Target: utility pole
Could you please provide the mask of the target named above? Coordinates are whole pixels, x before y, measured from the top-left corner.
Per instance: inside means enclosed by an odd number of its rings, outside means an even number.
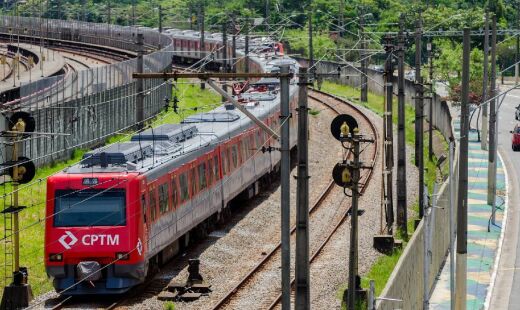
[[[495,157],[496,139],[496,100],[492,99],[490,102],[489,134],[488,170],[488,184],[487,203],[492,206],[495,206],[496,190],[496,186],[495,171],[496,167],[495,163],[496,159]],[[493,15],[492,20],[491,54],[491,65],[490,98],[494,98],[497,93],[496,86],[496,21],[496,15]]]
[[[397,225],[399,229],[404,236],[407,236],[407,206],[406,163],[406,147],[405,124],[405,104],[404,81],[404,65],[405,49],[404,45],[405,41],[404,34],[404,14],[401,14],[399,22],[398,45],[397,53],[398,55],[398,127],[397,125],[398,135],[397,141],[398,145],[397,150],[398,155],[397,166]]]
[[[432,161],[433,159],[433,124],[432,126],[433,118],[433,102],[434,98],[433,87],[433,48],[431,40],[427,43],[427,47],[429,66],[429,83],[430,88],[429,105],[429,116],[430,118],[428,124],[428,137],[429,141],[428,150],[429,160]]]
[[[200,3],[198,17],[200,33],[200,41],[199,43],[200,47],[200,51],[199,58],[203,60],[206,56],[205,49],[205,22],[204,20],[205,16],[204,9],[204,5]],[[201,80],[200,87],[201,91],[205,89],[205,84],[204,80]],[[202,61],[201,70],[204,71],[205,69],[205,64],[204,66],[205,61]]]
[[[298,128],[298,160],[297,187],[296,216],[297,220],[296,229],[296,255],[295,264],[296,298],[295,309],[310,309],[310,290],[309,257],[309,210],[308,206],[309,202],[309,183],[308,160],[308,104],[307,89],[308,85],[307,68],[300,68],[299,89]]]
[[[461,107],[461,115],[459,166],[457,206],[457,247],[456,270],[456,309],[461,310],[466,309],[466,270],[467,248],[467,210],[468,168],[468,146],[469,124],[469,78],[470,56],[470,29],[465,27],[463,31],[464,35],[463,40],[463,55],[462,78]],[[494,18],[494,25],[496,25],[496,19]]]
[[[386,104],[385,108],[384,129],[384,147],[385,169],[383,178],[386,178],[385,185],[385,198],[384,203],[385,203],[387,231],[389,235],[393,235],[393,225],[394,221],[393,206],[393,180],[392,176],[393,164],[393,133],[392,114],[393,106],[392,108],[393,98],[393,51],[394,47],[392,42],[393,38],[389,35],[386,35],[384,48],[386,52],[385,71],[384,78],[385,76],[385,100]]]
[[[137,129],[139,130],[143,129],[144,125],[143,120],[144,122],[144,94],[143,79],[137,79],[136,84],[136,117]],[[137,37],[137,68],[136,73],[144,73],[143,52],[143,34],[138,32]]]
[[[362,102],[368,102],[368,80],[367,76],[368,72],[368,60],[366,59],[366,55],[365,51],[366,47],[366,43],[364,31],[365,17],[364,12],[365,11],[361,10],[360,15],[360,24],[359,22],[360,30],[360,37],[361,43],[360,41],[361,47],[360,51],[361,67],[361,75],[360,84],[361,82],[360,89],[361,89],[360,100]]]
[[[311,73],[311,74],[317,70],[314,66],[314,62],[313,43],[313,38],[312,19],[312,8],[313,7],[309,6],[308,19],[308,25],[309,45],[309,73]]]
[[[222,37],[223,43],[222,41],[223,46],[223,50],[222,55],[223,55],[222,64],[222,72],[227,73],[228,73],[228,47],[227,30],[228,22],[229,21],[225,20],[222,25]],[[226,80],[224,80],[223,89],[227,93],[227,89]],[[222,102],[226,102],[226,98],[222,97]]]
[[[290,300],[291,286],[290,281],[291,277],[290,272],[290,153],[289,138],[290,140],[289,129],[290,108],[289,99],[289,85],[290,79],[285,77],[280,80],[281,111],[280,120],[282,122],[281,129],[281,146],[280,150],[281,154],[281,244],[281,263],[282,269],[281,273],[282,295],[282,310],[290,310]],[[280,73],[285,74],[289,73],[289,66],[283,64],[280,68]]]
[[[422,218],[424,213],[424,166],[423,143],[423,92],[424,92],[421,74],[421,64],[422,32],[422,18],[420,10],[419,12],[419,16],[416,22],[415,43],[415,81],[416,92],[415,103],[415,163],[419,171],[419,217]]]
[[[484,38],[484,52],[483,75],[483,84],[482,103],[486,102],[487,98],[488,98],[487,94],[489,78],[488,75],[488,68],[489,62],[488,58],[489,54],[489,14],[486,9],[485,17]],[[482,150],[487,150],[488,123],[488,109],[489,109],[487,104],[481,104],[482,114],[482,129],[481,146]]]

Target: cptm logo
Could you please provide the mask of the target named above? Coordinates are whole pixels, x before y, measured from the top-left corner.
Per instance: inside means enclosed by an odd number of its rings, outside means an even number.
[[[99,245],[119,245],[119,234],[113,235],[100,234],[94,235],[88,234],[81,237],[81,243],[86,246]],[[80,240],[73,234],[69,231],[65,231],[65,234],[59,238],[59,241],[64,248],[68,250],[75,244]]]
[[[59,242],[62,244],[65,249],[69,250],[78,240],[70,231],[66,231],[64,236],[63,234],[63,236],[59,238]],[[67,237],[70,238],[70,242],[68,242],[66,241]]]

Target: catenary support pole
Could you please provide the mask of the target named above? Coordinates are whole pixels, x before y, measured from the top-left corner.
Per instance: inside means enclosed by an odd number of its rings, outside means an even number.
[[[453,139],[451,139],[449,145],[449,195],[449,199],[450,217],[449,221],[450,229],[450,296],[450,300],[451,310],[455,310],[455,228],[455,187],[455,173],[454,169],[455,143]]]
[[[159,33],[162,33],[163,31],[163,14],[162,7],[160,4],[158,7],[158,20],[159,18],[158,29]]]
[[[144,94],[143,79],[137,79],[136,84],[136,119],[137,127],[140,131],[144,126],[143,122],[144,120]],[[143,54],[143,34],[138,32],[137,37],[137,67],[136,71],[139,73],[144,73]]]
[[[245,22],[244,36],[245,36],[244,56],[245,65],[244,68],[245,73],[249,73],[249,22],[247,19]]]
[[[428,152],[429,160],[433,162],[433,154],[434,156],[433,147],[433,110],[434,94],[433,90],[434,86],[433,75],[433,46],[431,40],[428,42],[428,46],[427,51],[428,51],[429,71],[429,90],[430,92],[428,100],[429,104],[429,110],[428,133]]]
[[[418,168],[419,176],[419,217],[422,218],[424,211],[424,174],[423,135],[423,91],[424,93],[423,81],[421,75],[421,65],[422,33],[422,19],[421,12],[419,12],[419,16],[416,22],[415,43],[415,81],[416,79],[415,85],[416,89],[415,100],[415,163]]]
[[[222,52],[223,57],[222,62],[222,72],[227,73],[228,71],[228,48],[227,29],[228,25],[227,21],[225,21],[222,26],[222,45],[223,43]],[[223,87],[222,87],[225,92],[227,92],[227,86],[225,78],[223,81]],[[226,101],[225,97],[222,97],[222,102]]]
[[[282,271],[281,269],[282,299],[282,310],[290,310],[290,295],[291,291],[290,280],[291,277],[290,272],[290,171],[289,120],[290,116],[289,97],[289,78],[281,78],[280,82],[281,90],[281,110],[280,121],[282,122],[281,131],[281,220],[281,243],[282,241],[281,261]],[[280,73],[289,73],[289,66],[285,65],[280,67]]]
[[[360,89],[361,92],[360,97],[360,102],[368,102],[368,76],[367,78],[368,71],[368,59],[366,59],[366,52],[365,54],[366,47],[366,43],[364,31],[365,17],[364,11],[362,9],[360,12],[360,20],[359,24],[360,30],[360,37],[361,43],[360,41],[361,48],[359,52],[361,61],[361,75],[360,84],[361,82]]]
[[[406,170],[406,147],[405,124],[405,104],[404,81],[404,59],[405,55],[404,38],[404,14],[401,14],[399,23],[400,27],[398,38],[398,46],[397,50],[398,58],[398,124],[397,128],[398,132],[397,143],[397,185],[397,225],[403,236],[407,236],[407,205]]]
[[[469,79],[470,57],[470,29],[466,27],[463,32],[463,53],[462,76],[461,107],[460,135],[459,166],[457,206],[457,246],[456,269],[456,309],[461,310],[466,309],[466,293],[467,295],[466,282],[467,236],[467,213],[468,209],[467,204],[468,176],[468,152],[469,118]]]
[[[494,99],[490,101],[489,134],[489,142],[488,165],[488,185],[487,202],[489,205],[494,206],[496,193],[496,180],[494,179],[495,159],[496,137],[495,131],[496,129],[496,100]],[[496,15],[493,15],[492,20],[491,52],[491,65],[490,98],[494,98],[497,93],[496,84],[496,29]]]
[[[393,123],[392,119],[393,109],[393,74],[394,70],[393,65],[393,44],[392,42],[393,38],[388,35],[385,38],[385,45],[384,47],[386,52],[385,71],[385,113],[384,111],[385,118],[384,139],[385,151],[385,177],[385,208],[387,231],[389,235],[393,235],[394,212],[393,209],[393,165]]]
[[[266,27],[266,33],[269,34],[270,30],[270,24],[269,26],[270,20],[270,2],[269,0],[265,0],[265,22],[264,20]]]
[[[231,65],[231,72],[236,73],[236,62],[237,58],[236,49],[236,35],[234,32],[232,35],[232,50]]]
[[[307,89],[308,85],[307,72],[307,68],[300,68],[298,119],[298,158],[296,216],[297,220],[296,227],[296,248],[295,265],[296,296],[295,309],[310,309],[310,294],[309,251],[309,183],[308,160],[308,104]]]
[[[518,84],[520,80],[519,79],[519,73],[520,67],[519,63],[520,59],[520,34],[516,33],[516,40],[515,61],[515,84]],[[520,31],[520,1],[516,1],[516,6],[517,10],[516,14],[517,30]]]
[[[199,54],[200,59],[204,59],[206,57],[205,40],[205,9],[203,4],[200,4],[198,17],[200,33],[200,56]],[[200,89],[204,90],[206,85],[204,80],[201,80],[200,87]],[[203,61],[201,66],[201,70],[204,71],[205,69],[204,61]]]
[[[359,157],[360,153],[360,143],[358,138],[354,137],[352,142],[353,146],[353,158],[352,181],[353,182],[352,189],[351,225],[350,235],[349,258],[348,296],[348,305],[347,309],[355,309],[358,284],[357,286],[358,280],[358,207],[359,191],[358,184],[360,177],[360,161]]]
[[[429,240],[430,242],[430,229],[432,210],[431,205],[427,209],[425,205],[423,221],[423,310],[429,310],[429,296],[430,290],[429,283],[430,261],[429,257],[430,247]],[[428,201],[427,193],[425,190],[425,201]]]
[[[316,71],[314,65],[314,59],[313,40],[313,34],[312,15],[312,7],[309,7],[308,18],[308,25],[309,45],[309,73],[312,73]]]
[[[488,71],[489,59],[488,61],[489,51],[489,14],[486,10],[485,16],[484,37],[484,43],[483,52],[484,50],[483,78],[482,102],[486,102],[488,95],[488,81],[489,83]],[[488,110],[489,108],[487,104],[481,106],[482,112],[481,142],[481,146],[482,150],[487,150],[488,146]]]

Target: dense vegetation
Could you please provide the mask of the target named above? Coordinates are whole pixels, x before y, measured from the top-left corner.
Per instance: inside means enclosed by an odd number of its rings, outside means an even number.
[[[428,0],[424,1],[400,0],[355,0],[351,1],[339,0],[317,0],[304,2],[292,0],[155,0],[148,1],[139,0],[29,0],[19,6],[19,14],[53,18],[76,19],[98,22],[110,22],[125,25],[134,25],[157,27],[159,16],[159,6],[163,8],[164,27],[187,28],[197,28],[197,17],[201,6],[205,8],[206,29],[219,31],[224,18],[229,20],[239,29],[247,22],[254,24],[253,31],[260,32],[269,31],[288,44],[291,52],[308,56],[308,13],[312,8],[312,19],[314,30],[314,47],[315,59],[343,60],[355,62],[359,60],[359,52],[347,50],[355,47],[359,48],[359,16],[365,16],[370,48],[375,51],[369,61],[373,64],[383,63],[384,59],[382,52],[381,37],[385,31],[397,31],[400,14],[404,12],[405,26],[409,34],[413,33],[418,11],[422,11],[425,30],[461,30],[465,25],[475,30],[483,28],[485,8],[496,15],[500,29],[509,29],[518,28],[520,1],[516,0]],[[462,48],[460,36],[435,37],[432,41],[434,51],[434,78],[445,81],[454,89],[460,82],[460,73]],[[472,90],[474,99],[478,101],[478,95],[482,90],[482,55],[483,37],[473,37],[472,42]],[[499,68],[506,68],[515,62],[516,41],[509,36],[499,36],[498,55]],[[413,38],[410,38],[407,54],[407,64],[414,64],[413,45]],[[266,7],[269,12],[269,27],[252,19],[266,17]],[[16,1],[9,1],[4,8],[14,15]],[[515,70],[509,69],[503,73],[510,76]],[[423,52],[423,63],[427,62],[427,54]]]

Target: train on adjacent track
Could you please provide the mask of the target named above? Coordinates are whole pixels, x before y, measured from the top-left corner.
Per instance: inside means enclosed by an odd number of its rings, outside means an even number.
[[[147,129],[132,136],[131,141],[112,144],[86,153],[81,162],[48,179],[45,232],[45,266],[48,275],[52,277],[56,291],[65,295],[110,294],[122,293],[143,282],[152,269],[173,257],[189,240],[194,231],[204,230],[229,212],[230,202],[240,195],[250,198],[258,193],[260,181],[278,171],[280,157],[278,141],[259,128],[253,121],[231,106],[224,104],[210,111],[189,116],[179,124],[169,124]],[[246,92],[237,95],[248,110],[274,130],[280,130],[280,83],[274,79],[260,79],[250,83]],[[195,63],[203,56],[217,64],[222,57],[222,36],[207,33],[203,54],[200,50],[200,39],[197,31],[169,31],[174,48],[173,57],[176,61]],[[260,40],[251,45],[253,51],[248,59],[250,71],[275,71],[279,65],[289,64],[294,73],[299,65],[292,59],[280,56],[281,47],[278,43]],[[289,88],[291,114],[295,115],[298,98],[297,86],[293,78]],[[296,146],[296,118],[288,118],[291,129],[290,146]],[[239,71],[244,65],[244,58],[235,62]]]

